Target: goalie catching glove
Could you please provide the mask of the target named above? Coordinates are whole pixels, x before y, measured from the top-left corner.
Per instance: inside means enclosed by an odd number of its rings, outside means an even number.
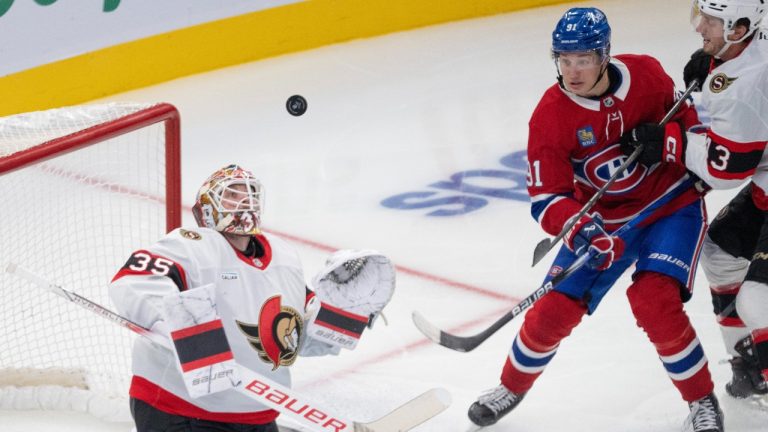
[[[339,250],[330,255],[324,268],[313,278],[311,286],[321,303],[307,324],[307,336],[335,346],[351,350],[355,348],[365,328],[370,327],[391,299],[395,289],[395,270],[390,260],[379,252],[371,250]]]

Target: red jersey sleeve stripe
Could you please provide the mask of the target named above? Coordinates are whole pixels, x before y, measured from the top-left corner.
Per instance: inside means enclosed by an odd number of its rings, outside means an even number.
[[[750,142],[745,143],[737,142],[721,136],[720,136],[710,130],[707,132],[710,142],[708,148],[707,167],[709,174],[716,178],[722,179],[733,180],[745,179],[753,175],[762,158],[765,149],[768,142],[764,141]]]

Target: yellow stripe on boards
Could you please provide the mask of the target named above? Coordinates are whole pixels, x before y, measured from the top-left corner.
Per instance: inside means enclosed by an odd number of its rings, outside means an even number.
[[[203,24],[107,48],[0,77],[0,116],[75,104],[197,73],[283,54],[315,48],[352,39],[370,37],[435,24],[566,2],[562,0],[311,0]]]

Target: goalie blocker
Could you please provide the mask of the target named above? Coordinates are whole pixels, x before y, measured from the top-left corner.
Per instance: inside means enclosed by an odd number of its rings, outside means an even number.
[[[374,250],[339,250],[329,257],[324,268],[312,279],[311,288],[315,293],[316,299],[310,309],[310,317],[306,333],[309,337],[337,347],[351,350],[355,348],[365,328],[370,328],[392,298],[395,286],[395,270],[390,260],[385,256]]]
[[[172,341],[178,368],[181,372],[184,384],[190,396],[196,398],[235,388],[240,381],[238,368],[224,330],[222,321],[216,310],[216,292],[213,283],[201,287],[162,297],[163,320],[156,323],[151,330],[164,335]]]

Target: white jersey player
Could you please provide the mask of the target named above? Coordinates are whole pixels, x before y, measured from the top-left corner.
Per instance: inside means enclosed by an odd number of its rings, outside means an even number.
[[[692,11],[692,22],[703,41],[703,47],[692,56],[685,69],[686,85],[695,78],[701,83],[702,92],[700,110],[712,121],[702,133],[680,131],[677,125],[668,124],[666,130],[650,125],[643,125],[632,131],[623,150],[630,153],[638,143],[645,146],[640,159],[645,163],[667,162],[683,164],[713,188],[725,189],[738,187],[751,177],[751,182],[716,216],[708,231],[703,248],[702,264],[710,285],[715,309],[727,349],[732,356],[733,379],[726,386],[727,393],[737,398],[768,398],[768,307],[768,171],[768,31],[760,25],[768,10],[765,0],[695,0]]]
[[[230,165],[214,173],[200,189],[193,212],[200,228],[175,230],[148,248],[134,252],[110,284],[110,295],[120,313],[129,319],[171,339],[175,347],[173,351],[142,339],[136,341],[133,352],[133,377],[130,390],[131,408],[138,432],[208,430],[259,432],[276,432],[277,412],[260,405],[236,391],[237,369],[231,365],[240,364],[286,386],[290,386],[289,369],[299,354],[322,355],[353,347],[363,328],[372,322],[390,298],[394,287],[394,270],[388,259],[371,251],[337,253],[316,280],[317,294],[306,287],[299,256],[287,243],[259,230],[264,188],[250,172],[236,165]],[[214,374],[207,367],[225,365]],[[367,298],[357,301],[363,291]]]

